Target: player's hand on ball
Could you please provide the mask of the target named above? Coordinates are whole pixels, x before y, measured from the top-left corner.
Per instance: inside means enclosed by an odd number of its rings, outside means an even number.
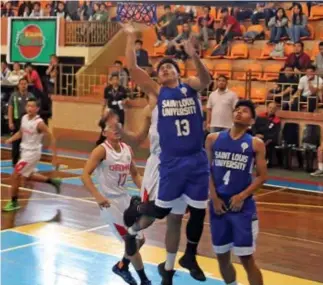
[[[95,197],[96,200],[101,209],[104,208],[109,208],[110,206],[110,201],[105,197],[101,195],[97,195],[99,196]]]
[[[216,214],[219,215],[221,215],[227,212],[228,209],[227,208],[223,200],[219,198],[213,198],[212,200],[214,209]]]
[[[234,212],[239,212],[241,209],[243,205],[244,201],[243,197],[241,195],[237,194],[238,195],[234,195],[230,200],[230,209]]]

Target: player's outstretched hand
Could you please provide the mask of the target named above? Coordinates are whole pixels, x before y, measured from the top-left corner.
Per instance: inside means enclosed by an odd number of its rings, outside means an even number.
[[[110,201],[105,197],[100,194],[100,196],[99,194],[96,198],[95,196],[96,201],[102,210],[103,207],[104,208],[109,208],[110,206]]]
[[[227,212],[228,209],[227,208],[223,200],[219,198],[213,198],[212,200],[214,209],[216,214],[219,215],[221,215]]]
[[[244,201],[243,197],[241,195],[237,194],[238,195],[234,195],[230,200],[230,209],[234,212],[239,212],[241,209],[243,205]]]
[[[196,53],[196,47],[195,49],[196,43],[196,38],[192,36],[188,39],[189,40],[184,41],[184,49],[187,54],[191,57],[195,55]]]

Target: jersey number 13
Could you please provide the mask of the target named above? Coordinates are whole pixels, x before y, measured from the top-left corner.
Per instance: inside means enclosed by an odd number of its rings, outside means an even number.
[[[177,136],[188,136],[190,133],[190,125],[188,120],[187,119],[184,119],[180,120],[176,120],[175,123],[177,130]]]

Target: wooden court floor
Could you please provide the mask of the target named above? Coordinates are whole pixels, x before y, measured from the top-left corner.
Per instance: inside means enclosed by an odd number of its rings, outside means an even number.
[[[261,189],[256,195],[260,225],[260,232],[257,243],[256,259],[264,273],[266,284],[275,285],[288,285],[323,284],[323,195],[300,191],[291,191],[283,188],[277,189]],[[80,183],[73,183],[78,179],[85,160],[72,157],[60,157],[59,161],[64,167],[58,171],[43,172],[53,177],[64,177],[61,196],[56,195],[51,187],[47,185],[36,183],[27,184],[20,192],[19,197],[23,208],[15,213],[1,213],[1,230],[12,229],[19,232],[37,235],[41,229],[46,230],[45,226],[54,227],[58,232],[60,228],[70,231],[91,232],[83,239],[89,239],[85,243],[91,247],[105,239],[110,242],[115,243],[108,227],[100,220],[97,207],[95,202]],[[152,227],[145,231],[147,245],[143,255],[150,261],[151,257],[146,251],[153,248],[155,255],[152,261],[156,263],[163,261],[165,221],[158,221]],[[200,262],[209,274],[219,277],[215,262],[210,240],[209,220],[207,216],[202,240],[199,247]],[[10,174],[2,173],[1,178],[1,208],[10,199]],[[185,229],[187,218],[185,216],[182,228],[181,251],[185,249]],[[248,284],[240,266],[237,264],[239,280],[243,284]],[[10,160],[10,152],[2,149],[1,153],[2,161]],[[49,161],[50,157],[45,155],[41,158],[45,164]],[[128,190],[134,192],[138,191],[131,185]],[[123,248],[119,243],[119,252]],[[239,261],[234,258],[235,263]]]

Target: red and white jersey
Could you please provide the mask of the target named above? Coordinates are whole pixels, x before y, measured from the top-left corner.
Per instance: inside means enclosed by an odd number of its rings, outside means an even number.
[[[42,145],[43,133],[38,132],[38,127],[39,123],[44,121],[38,115],[33,118],[34,119],[29,119],[28,115],[24,115],[22,118],[21,125],[22,139],[20,147],[23,150],[41,151],[42,147]]]
[[[132,158],[132,152],[130,146],[124,143],[120,142],[120,146],[121,150],[120,152],[115,151],[113,147],[106,141],[100,145],[105,148],[106,154],[105,158],[97,168],[95,172],[99,186],[99,190],[105,197],[110,198],[115,198],[119,197],[123,195],[128,195],[125,186],[130,169]]]

